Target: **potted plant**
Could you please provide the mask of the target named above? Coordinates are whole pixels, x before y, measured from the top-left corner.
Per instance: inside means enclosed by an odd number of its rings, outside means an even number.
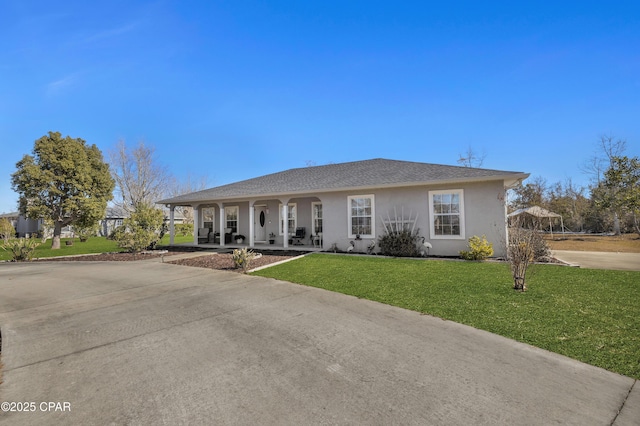
[[[276,236],[274,233],[270,233],[269,236],[269,242],[271,245],[275,244],[275,240]]]
[[[234,238],[237,244],[242,244],[245,238],[245,236],[241,234],[236,234]]]

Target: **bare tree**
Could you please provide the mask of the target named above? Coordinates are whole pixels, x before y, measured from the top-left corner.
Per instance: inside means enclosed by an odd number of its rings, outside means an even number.
[[[464,154],[459,154],[459,160],[458,158],[457,163],[465,167],[473,167],[478,168],[482,166],[486,157],[486,152],[482,151],[482,153],[477,153],[469,146]]]
[[[601,135],[596,144],[596,150],[594,154],[579,166],[582,172],[589,176],[596,187],[601,181],[605,171],[611,167],[613,158],[622,156],[626,149],[626,140],[618,139],[611,135]]]
[[[189,173],[182,181],[174,177],[170,185],[169,184],[168,196],[173,197],[188,193],[194,192],[206,189],[208,180],[207,176],[193,177]],[[175,211],[181,213],[184,219],[184,223],[193,223],[194,218],[193,215],[193,209],[188,206],[176,206]]]
[[[147,145],[141,140],[134,149],[128,148],[124,141],[120,140],[113,151],[110,151],[111,167],[112,175],[116,183],[116,195],[114,199],[114,204],[130,213],[136,210],[137,206],[141,204],[152,205],[164,196],[168,185],[171,181],[171,176],[166,168],[155,159],[155,148]]]

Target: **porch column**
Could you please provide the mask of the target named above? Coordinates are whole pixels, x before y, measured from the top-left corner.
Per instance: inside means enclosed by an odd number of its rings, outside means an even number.
[[[174,212],[175,206],[170,204],[169,209],[170,207],[169,224],[169,233],[170,239],[169,244],[172,245],[174,244],[175,227],[174,224]]]
[[[254,247],[255,241],[255,226],[254,222],[255,214],[255,210],[254,205],[255,201],[249,201],[249,245],[250,247]]]
[[[283,228],[283,245],[284,249],[289,247],[288,242],[289,237],[288,228],[288,200],[286,200],[283,204],[282,214]]]
[[[220,242],[220,246],[224,246],[225,244],[225,225],[226,221],[224,208],[223,203],[216,203],[219,209],[219,216]]]
[[[198,229],[200,226],[200,217],[199,210],[200,206],[198,205],[194,205],[192,206],[193,210],[193,218],[194,224],[193,243],[198,246]]]

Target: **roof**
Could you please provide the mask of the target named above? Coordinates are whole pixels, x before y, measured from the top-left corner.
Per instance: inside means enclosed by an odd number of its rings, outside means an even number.
[[[408,186],[445,183],[499,180],[514,183],[529,176],[525,173],[414,162],[383,159],[368,160],[290,169],[284,171],[212,188],[158,201],[159,204],[168,204],[195,203],[214,200],[226,200],[242,198],[263,198],[267,196],[279,196],[371,188]]]
[[[507,216],[510,217],[516,216],[522,214],[528,214],[539,218],[550,217],[561,217],[561,215],[547,210],[541,207],[537,206],[532,206],[532,207],[520,209],[516,210]]]

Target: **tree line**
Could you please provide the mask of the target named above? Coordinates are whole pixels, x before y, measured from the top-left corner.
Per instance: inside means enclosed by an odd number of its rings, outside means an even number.
[[[626,141],[609,136],[601,136],[597,144],[596,153],[581,165],[581,170],[591,179],[588,187],[576,186],[570,178],[563,182],[548,183],[543,177],[538,176],[510,191],[508,206],[511,211],[532,206],[539,206],[563,216],[565,228],[574,232],[605,233],[640,233],[640,161],[637,156],[631,157],[626,154]]]

